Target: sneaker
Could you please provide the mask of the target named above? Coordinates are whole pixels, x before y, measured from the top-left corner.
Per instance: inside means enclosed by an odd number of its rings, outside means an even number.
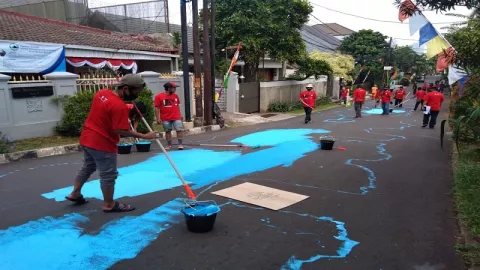
[[[184,146],[182,145],[178,145],[178,150],[184,150]]]
[[[422,129],[423,128],[427,127],[427,125],[422,125]]]

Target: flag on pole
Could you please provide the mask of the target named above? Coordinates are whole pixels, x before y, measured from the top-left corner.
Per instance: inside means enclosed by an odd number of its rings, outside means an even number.
[[[238,61],[240,50],[242,47],[242,43],[240,42],[237,47],[237,49],[233,57],[229,68],[226,74],[226,76],[223,84],[222,87],[219,92],[215,94],[215,102],[218,102],[218,100],[221,96],[223,92],[224,89],[228,88],[228,84],[231,72],[237,61]]]

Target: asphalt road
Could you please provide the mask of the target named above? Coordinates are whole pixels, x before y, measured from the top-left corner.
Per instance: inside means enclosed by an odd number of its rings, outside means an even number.
[[[137,208],[135,212],[107,214],[100,211],[99,182],[90,182],[83,194],[92,200],[84,206],[73,206],[61,198],[72,184],[83,157],[80,153],[9,164],[0,166],[0,269],[180,269],[436,269],[463,269],[454,248],[457,230],[451,192],[452,174],[448,149],[442,153],[439,142],[439,126],[433,130],[421,128],[422,112],[410,112],[414,102],[405,104],[405,111],[386,116],[364,114],[363,119],[353,120],[353,108],[340,108],[314,114],[312,123],[305,125],[301,116],[283,121],[226,130],[188,137],[188,142],[227,143],[235,139],[249,144],[257,143],[261,148],[242,151],[235,149],[190,149],[172,152],[172,156],[201,200],[213,200],[222,207],[212,232],[197,234],[187,231],[180,209],[183,203],[176,198],[186,198],[173,171],[158,150],[119,156],[120,179],[117,187],[121,202],[133,203]],[[310,196],[305,200],[278,211],[270,210],[216,196],[210,192],[249,182]],[[347,151],[326,151],[318,149],[318,138],[325,130],[336,139],[335,148],[344,147]],[[371,109],[374,103],[367,103],[365,110]]]

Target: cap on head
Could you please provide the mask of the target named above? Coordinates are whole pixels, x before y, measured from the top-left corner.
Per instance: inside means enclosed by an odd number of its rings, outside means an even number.
[[[127,74],[120,79],[119,85],[128,86],[135,88],[144,88],[146,84],[141,76],[136,74]]]
[[[307,84],[306,88],[313,88],[313,84]]]
[[[170,88],[175,88],[178,86],[174,83],[176,82],[168,82],[164,84],[165,91],[166,90]]]
[[[405,86],[400,86],[400,89],[403,89],[404,87]]]

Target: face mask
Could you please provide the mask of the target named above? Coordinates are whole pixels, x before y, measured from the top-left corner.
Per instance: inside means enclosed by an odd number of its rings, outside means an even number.
[[[123,96],[123,100],[127,101],[131,101],[135,100],[138,96],[138,95],[132,93],[132,90],[128,89],[128,93],[129,92],[127,95],[127,91],[124,91]]]

